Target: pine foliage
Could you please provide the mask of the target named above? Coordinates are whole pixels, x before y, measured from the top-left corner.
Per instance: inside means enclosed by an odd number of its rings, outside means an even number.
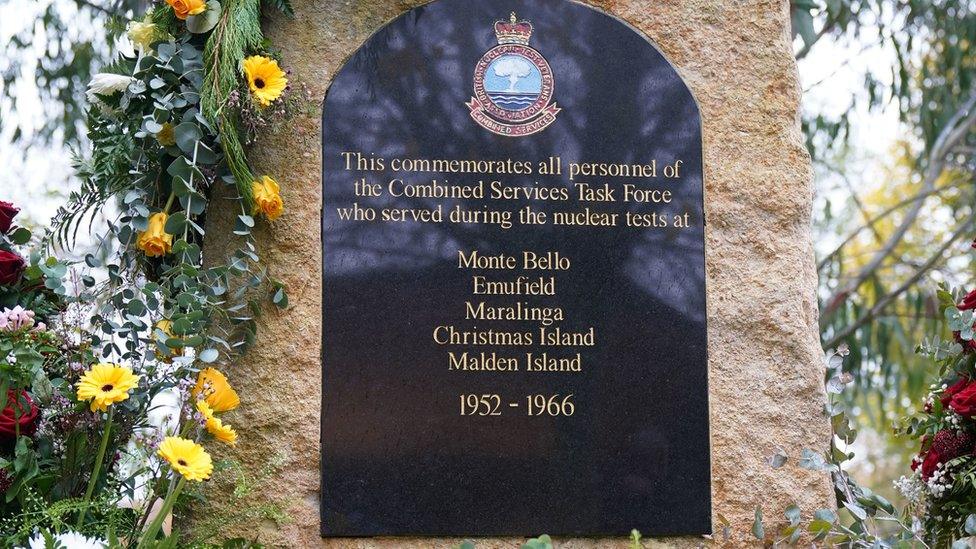
[[[240,64],[248,52],[259,50],[263,41],[263,36],[260,26],[260,0],[227,0],[220,20],[208,39],[204,52],[205,65],[209,68],[205,76],[201,99],[202,112],[218,129],[228,166],[236,181],[238,191],[249,209],[252,201],[251,184],[255,178],[248,165],[240,136],[240,123],[236,115],[222,108],[238,85],[241,71]]]

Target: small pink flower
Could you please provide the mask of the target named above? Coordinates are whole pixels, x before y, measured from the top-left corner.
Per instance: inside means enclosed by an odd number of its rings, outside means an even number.
[[[27,310],[18,305],[12,309],[6,308],[0,311],[0,330],[9,332],[13,332],[31,328],[34,324],[35,313],[31,310]]]

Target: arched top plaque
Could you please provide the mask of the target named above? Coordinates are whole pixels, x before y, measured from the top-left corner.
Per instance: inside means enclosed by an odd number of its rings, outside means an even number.
[[[406,12],[376,32],[337,72],[325,99],[323,114],[323,278],[322,529],[323,536],[424,535],[625,535],[635,528],[648,535],[702,534],[711,532],[701,121],[696,101],[671,64],[647,38],[621,20],[584,4],[567,0],[439,0]]]

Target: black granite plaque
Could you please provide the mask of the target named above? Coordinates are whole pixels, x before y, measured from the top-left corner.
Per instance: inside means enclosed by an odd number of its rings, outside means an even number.
[[[420,535],[625,535],[635,527],[648,536],[710,533],[710,474],[706,354],[701,127],[696,101],[670,64],[647,38],[624,22],[588,6],[566,0],[439,0],[405,13],[375,33],[336,74],[323,105],[323,268],[322,535],[327,536]]]

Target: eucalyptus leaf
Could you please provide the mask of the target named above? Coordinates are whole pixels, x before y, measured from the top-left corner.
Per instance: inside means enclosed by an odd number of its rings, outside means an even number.
[[[755,510],[755,518],[751,529],[753,536],[757,539],[761,540],[765,538],[765,531],[762,520],[763,519],[762,514],[761,508],[757,507]]]
[[[158,122],[151,117],[147,117],[144,121],[142,127],[145,131],[151,134],[156,134],[163,130],[163,125]]]
[[[136,95],[140,95],[147,90],[147,86],[145,82],[137,79],[133,81],[129,84],[128,89],[129,93]]]
[[[179,198],[181,206],[192,215],[201,215],[205,210],[208,202],[202,194],[195,192],[181,196]]]
[[[965,532],[971,535],[976,535],[976,514],[971,514],[966,517],[965,523]]]
[[[219,356],[219,352],[215,349],[209,348],[202,351],[198,356],[199,360],[206,363],[213,363]]]
[[[205,164],[209,165],[217,162],[218,156],[211,148],[201,141],[197,144],[196,157],[197,164]]]
[[[169,60],[172,56],[176,54],[177,50],[176,44],[172,42],[162,43],[157,46],[156,51],[157,56],[160,60],[165,62]]]
[[[786,464],[788,460],[788,456],[782,448],[777,448],[777,450],[768,460],[768,462],[772,468],[777,469],[781,467]]]
[[[833,510],[829,509],[822,509],[815,511],[814,516],[815,520],[821,520],[826,521],[832,524],[837,521],[837,515]]]
[[[794,9],[792,13],[792,29],[794,37],[799,35],[803,41],[804,45],[811,46],[816,40],[816,33],[814,29],[814,22],[812,14],[808,11],[804,9]]]
[[[201,130],[194,124],[185,122],[178,125],[174,129],[175,137],[178,147],[186,154],[192,158],[196,145],[202,137]]]
[[[186,26],[188,31],[195,34],[200,34],[205,33],[214,28],[219,20],[221,12],[221,8],[220,3],[216,0],[207,0],[205,11],[197,15],[188,16],[186,20]]]
[[[17,245],[23,245],[28,243],[32,235],[31,231],[23,227],[19,227],[7,235],[13,243]]]
[[[187,225],[187,218],[185,212],[178,212],[173,214],[169,215],[164,228],[165,232],[172,235],[182,233]]]
[[[174,177],[179,177],[183,179],[192,190],[192,181],[201,181],[205,180],[200,170],[191,164],[186,157],[180,156],[171,163],[167,169],[167,173]]]
[[[864,508],[857,504],[852,502],[844,502],[843,506],[853,515],[860,520],[864,520],[867,518],[867,514]]]
[[[789,521],[791,526],[796,526],[800,523],[801,517],[801,510],[797,505],[793,504],[788,507],[784,512],[785,516]]]
[[[827,470],[828,465],[823,456],[809,449],[803,449],[799,463],[800,467],[810,470]]]
[[[820,519],[816,519],[809,524],[808,531],[814,536],[814,540],[821,540],[829,534],[833,526],[833,523]]]

